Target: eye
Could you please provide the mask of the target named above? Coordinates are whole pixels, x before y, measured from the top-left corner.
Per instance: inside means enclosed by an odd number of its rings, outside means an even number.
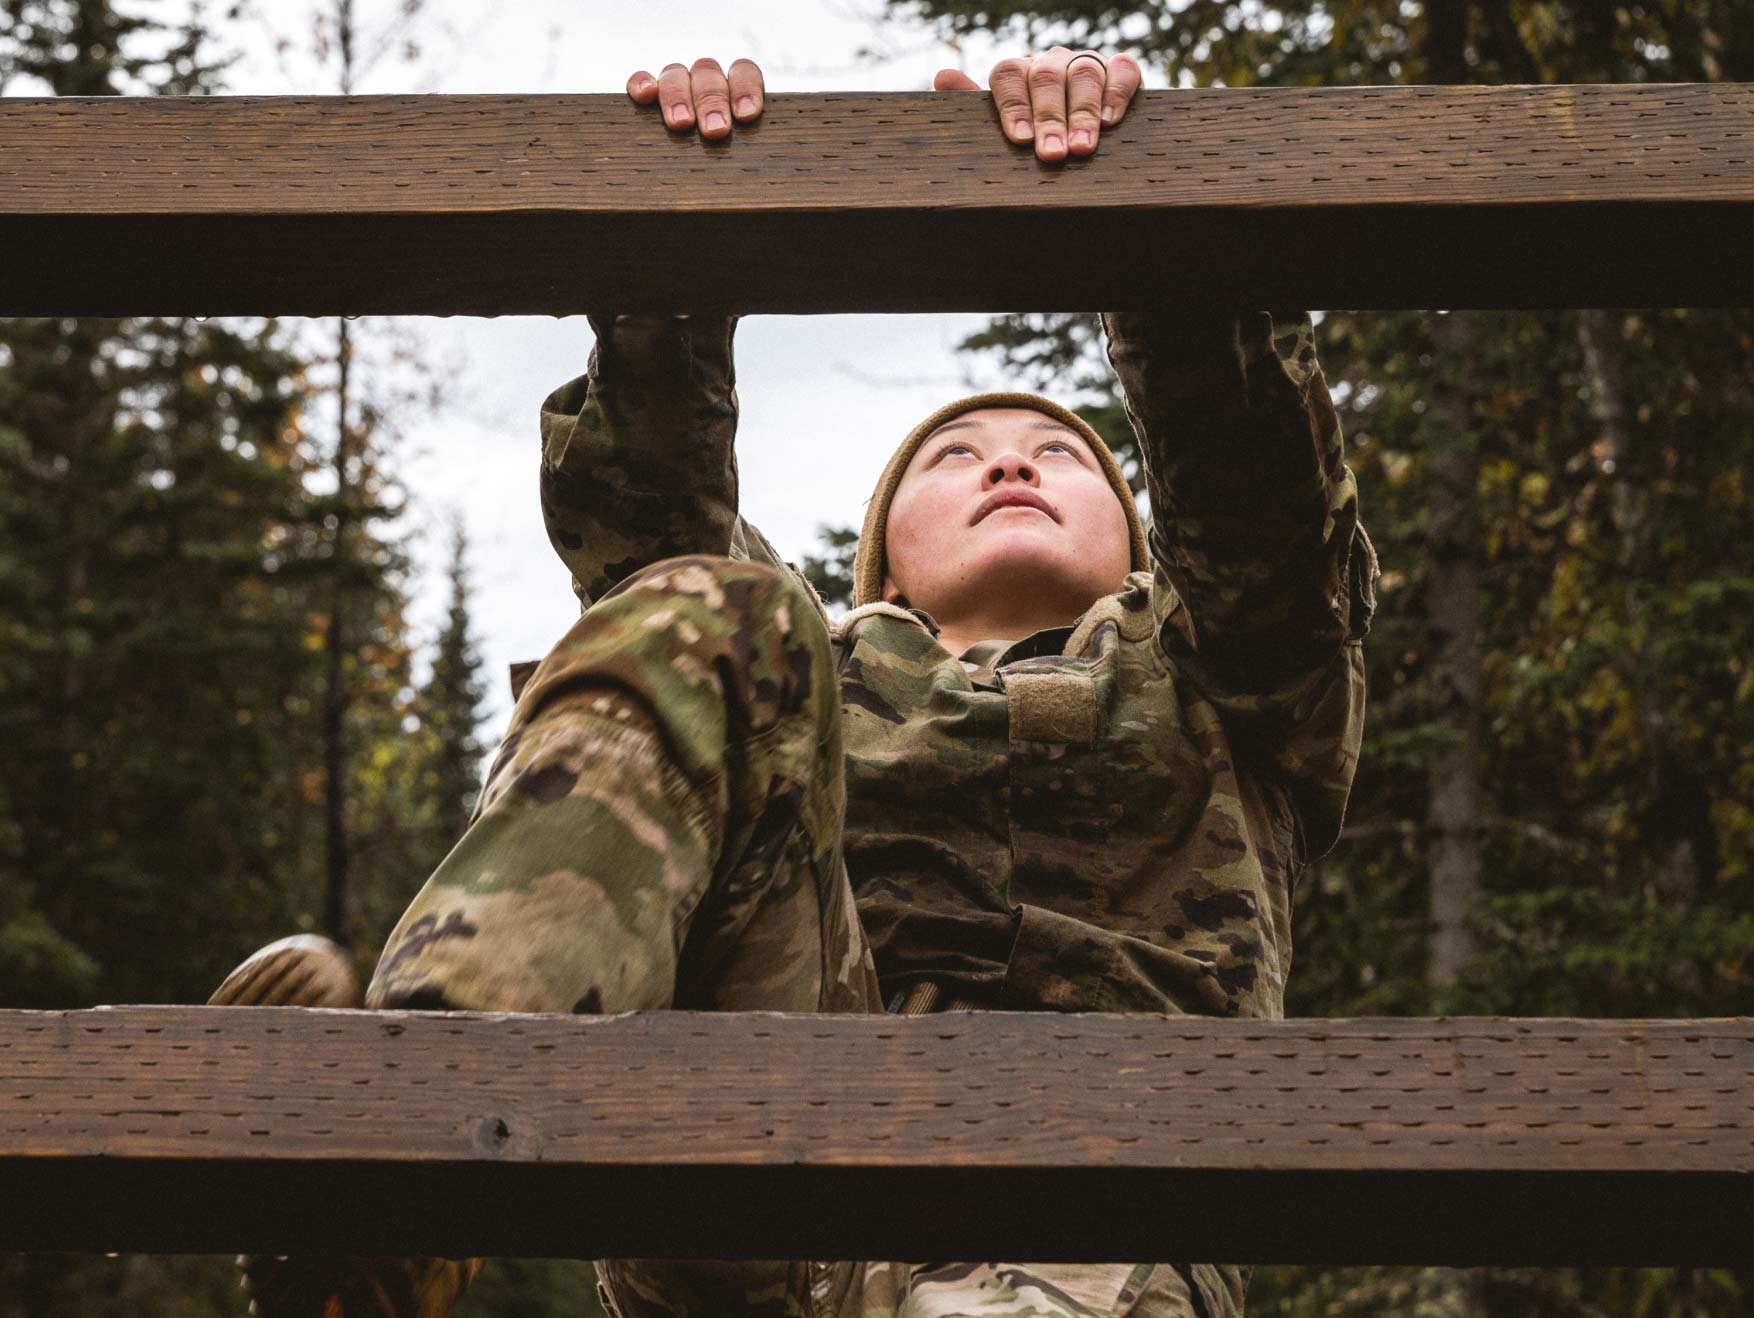
[[[1076,456],[1076,452],[1069,443],[1062,441],[1052,441],[1042,447],[1041,452],[1048,452],[1056,449],[1067,455]]]
[[[938,450],[937,456],[941,459],[959,452],[973,455],[973,449],[966,443],[952,442],[945,445]]]

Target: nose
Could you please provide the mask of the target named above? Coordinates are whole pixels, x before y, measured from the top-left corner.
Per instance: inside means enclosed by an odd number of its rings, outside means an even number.
[[[995,458],[985,472],[984,485],[988,488],[995,488],[1009,479],[1033,487],[1040,485],[1039,475],[1035,467],[1019,454],[1010,451]]]

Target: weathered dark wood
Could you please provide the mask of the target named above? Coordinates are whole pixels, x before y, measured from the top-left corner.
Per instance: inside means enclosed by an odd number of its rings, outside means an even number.
[[[1705,1264],[1745,1259],[1754,1200],[1754,1021],[1316,1020],[1277,1023],[1153,1017],[964,1014],[910,1019],[665,1013],[621,1018],[444,1016],[230,1008],[127,1008],[71,1013],[0,1012],[0,1238],[7,1248],[164,1251],[310,1247],[464,1253],[950,1258],[1233,1259],[1340,1262]]]
[[[775,94],[762,121],[721,144],[666,132],[656,112],[617,95],[0,100],[0,314],[574,313],[596,307],[669,310],[723,306],[747,312],[1087,309],[1202,296],[1327,307],[1706,305],[1754,303],[1754,85],[1147,90],[1093,158],[1050,167],[1001,138],[987,94]]]

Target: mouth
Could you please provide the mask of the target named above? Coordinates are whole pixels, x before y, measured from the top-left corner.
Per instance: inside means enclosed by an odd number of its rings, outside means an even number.
[[[977,524],[993,513],[1008,508],[1023,508],[1032,509],[1048,516],[1056,522],[1060,520],[1052,505],[1043,497],[1027,487],[999,490],[988,497],[979,505],[970,521],[971,526]]]

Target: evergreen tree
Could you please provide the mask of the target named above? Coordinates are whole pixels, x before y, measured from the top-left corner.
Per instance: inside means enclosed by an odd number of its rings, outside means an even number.
[[[441,646],[444,734],[427,737],[412,673],[403,549],[387,532],[402,510],[386,442],[415,406],[431,406],[432,389],[353,375],[343,388],[334,367],[355,362],[354,331],[340,321],[341,352],[322,364],[274,322],[54,318],[0,321],[0,1006],[73,1007],[101,1001],[199,1001],[240,956],[266,940],[316,925],[324,898],[327,738],[322,716],[332,686],[326,646],[338,616],[350,892],[356,901],[348,939],[364,960],[433,865],[468,791],[459,775],[478,721],[479,690],[466,616],[460,545],[454,578],[457,604]],[[146,0],[0,0],[0,89],[17,94],[208,94],[223,68],[199,19],[169,27]],[[235,1268],[221,1258],[0,1255],[0,1318],[240,1313]],[[496,1264],[470,1303],[477,1313],[596,1312],[586,1263]],[[453,777],[442,812],[423,773],[436,755]],[[398,33],[418,4],[404,4],[379,35]]]
[[[479,738],[486,691],[470,618],[466,536],[459,521],[453,528],[448,576],[450,595],[446,616],[435,642],[431,670],[417,690],[409,683],[413,657],[407,647],[389,643],[401,630],[400,616],[363,655],[372,662],[373,681],[359,691],[349,737],[361,750],[353,771],[352,821],[357,837],[356,951],[363,961],[375,956],[382,939],[412,897],[464,832],[479,789],[484,749]]]
[[[854,588],[854,564],[859,537],[857,530],[822,525],[818,527],[820,552],[803,556],[802,572],[827,605],[845,607],[851,605]]]
[[[0,610],[9,641],[0,671],[0,781],[6,783],[0,841],[0,1000],[10,1005],[73,1005],[94,1000],[198,1000],[238,949],[289,923],[271,806],[284,773],[276,727],[309,664],[297,642],[303,610],[286,589],[272,545],[300,515],[299,366],[274,326],[232,327],[182,320],[35,320],[0,322]],[[103,0],[8,5],[0,53],[10,84],[89,92],[208,89],[216,67],[200,58],[199,33],[117,16]],[[169,52],[146,58],[124,48],[150,38]]]
[[[361,920],[361,903],[378,911],[385,888],[372,888],[357,866],[355,836],[360,834],[356,774],[364,761],[380,772],[386,760],[406,761],[374,740],[369,726],[385,705],[359,707],[362,682],[369,683],[374,659],[406,664],[405,647],[379,645],[375,631],[391,614],[400,624],[402,603],[398,578],[407,566],[398,546],[386,537],[398,511],[389,505],[398,490],[386,471],[396,423],[411,400],[407,391],[386,406],[383,380],[365,372],[353,316],[336,318],[333,364],[334,435],[327,461],[333,488],[324,509],[322,554],[329,571],[322,616],[323,688],[319,704],[323,795],[323,930],[338,941],[370,947],[377,933]],[[374,25],[352,0],[321,0],[311,9],[311,54],[343,95],[350,95],[385,55],[398,50],[406,60],[419,57],[414,32],[426,0],[404,0],[382,8]],[[382,854],[385,841],[408,833],[404,826],[369,834],[367,844]],[[384,690],[385,673],[378,673],[377,685]]]
[[[296,791],[300,703],[313,669],[302,639],[307,608],[288,549],[305,517],[301,363],[275,324],[208,324],[189,319],[46,319],[0,321],[0,868],[0,1005],[71,1007],[99,1001],[199,1001],[241,952],[293,927],[298,904],[287,881],[285,801]],[[7,0],[0,8],[0,87],[21,94],[206,94],[219,74],[198,21],[175,28],[101,0]],[[0,1256],[0,1315],[235,1313],[236,1275],[222,1259]]]
[[[433,742],[422,787],[429,796],[437,844],[441,850],[435,861],[460,837],[469,820],[481,783],[483,747],[479,735],[487,693],[469,614],[468,543],[461,519],[453,524],[448,578],[450,593],[445,620],[438,636],[430,674],[421,691],[420,714]]]
[[[393,467],[395,434],[413,403],[405,394],[391,394],[358,357],[362,343],[346,320],[339,320],[335,353],[322,367],[333,412],[324,418],[331,437],[312,446],[309,461],[321,471],[321,493],[313,499],[304,547],[311,597],[309,645],[320,658],[320,681],[311,694],[317,762],[313,800],[322,822],[305,833],[310,848],[303,858],[320,894],[318,928],[363,955],[374,955],[385,932],[383,914],[394,893],[409,898],[406,849],[419,828],[408,813],[417,807],[408,785],[408,748],[399,745],[415,721],[410,631],[406,613],[409,558],[398,528],[405,500]]]
[[[1463,1011],[1596,1016],[1741,1015],[1754,1008],[1754,739],[1754,556],[1745,473],[1754,451],[1754,312],[1661,310],[1326,316],[1320,345],[1361,479],[1363,510],[1387,570],[1377,624],[1368,647],[1372,711],[1344,842],[1296,893],[1298,963],[1286,1008],[1302,1016]],[[890,0],[889,9],[956,35],[994,31],[1029,44],[1131,50],[1179,84],[1271,85],[1418,82],[1705,81],[1754,77],[1754,8],[1731,0],[1667,0],[1599,6],[1576,0],[1475,0],[1441,5],[1389,0],[1178,0],[1118,9],[1081,0]],[[1744,1311],[1751,1278],[1725,1271],[1257,1269],[1251,1313],[1731,1314]],[[1003,316],[964,344],[1046,392],[1114,403],[1093,315]],[[1433,910],[1447,875],[1455,901]]]
[[[124,16],[108,3],[82,3],[78,0],[2,0],[0,12],[0,91],[7,91],[17,79],[31,79],[41,83],[49,94],[91,96],[122,94],[153,71],[155,60],[123,51],[124,42],[138,34],[155,32],[160,25],[146,18]]]

